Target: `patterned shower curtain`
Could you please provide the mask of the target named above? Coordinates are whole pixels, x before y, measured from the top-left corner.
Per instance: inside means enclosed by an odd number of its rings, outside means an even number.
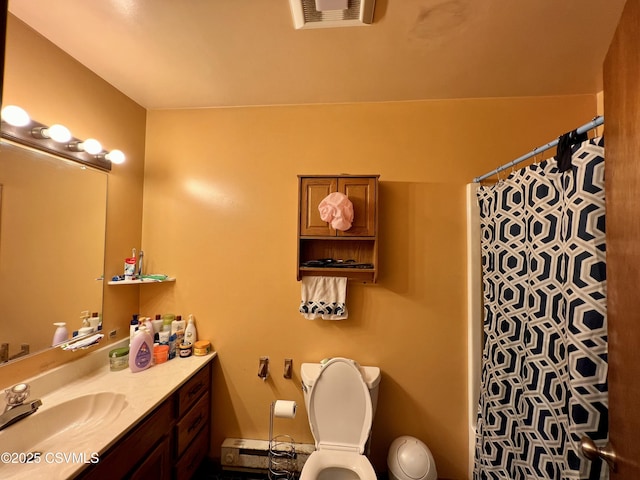
[[[561,173],[554,158],[512,173],[506,180],[479,189],[484,295],[484,337],[482,379],[477,425],[474,479],[530,480],[535,479],[607,479],[608,469],[599,459],[592,462],[581,456],[579,439],[586,434],[600,446],[605,445],[608,433],[606,282],[604,175],[604,141],[601,136],[572,147],[571,168]]]

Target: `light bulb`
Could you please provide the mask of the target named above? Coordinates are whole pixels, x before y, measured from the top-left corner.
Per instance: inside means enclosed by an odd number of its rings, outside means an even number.
[[[25,110],[20,107],[13,105],[8,105],[1,110],[1,116],[2,120],[11,125],[18,127],[22,127],[28,125],[31,121],[29,116]]]
[[[59,143],[65,143],[69,141],[72,137],[70,132],[67,128],[59,124],[55,124],[51,126],[42,130],[41,133],[44,137],[49,138]]]
[[[99,141],[91,138],[86,140],[80,144],[81,148],[89,154],[96,155],[102,152],[102,147]]]
[[[125,159],[125,154],[121,151],[116,149],[111,151],[107,154],[106,153],[105,158],[115,164],[120,164],[124,163]]]

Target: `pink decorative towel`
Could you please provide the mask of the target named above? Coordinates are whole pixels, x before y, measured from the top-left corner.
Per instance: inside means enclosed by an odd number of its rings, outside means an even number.
[[[333,192],[323,199],[320,203],[318,207],[321,219],[326,222],[330,223],[332,228],[342,231],[345,231],[351,228],[354,216],[353,204],[345,194],[338,192]]]

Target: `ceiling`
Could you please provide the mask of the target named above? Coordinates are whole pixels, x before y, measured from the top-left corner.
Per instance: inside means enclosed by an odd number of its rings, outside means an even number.
[[[374,20],[370,26],[295,30],[288,0],[54,0],[9,0],[9,11],[146,109],[327,103],[404,101],[430,99],[558,95],[595,93],[601,90],[601,66],[626,0],[376,0]]]

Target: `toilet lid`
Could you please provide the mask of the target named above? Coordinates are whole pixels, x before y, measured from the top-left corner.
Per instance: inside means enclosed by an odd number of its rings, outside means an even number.
[[[371,427],[372,417],[372,405],[369,389],[364,381],[357,364],[353,360],[342,358],[333,358],[323,366],[310,393],[309,402],[309,419],[313,435],[318,449],[322,448],[339,450],[356,451],[361,455],[364,451],[364,446],[368,438]]]

